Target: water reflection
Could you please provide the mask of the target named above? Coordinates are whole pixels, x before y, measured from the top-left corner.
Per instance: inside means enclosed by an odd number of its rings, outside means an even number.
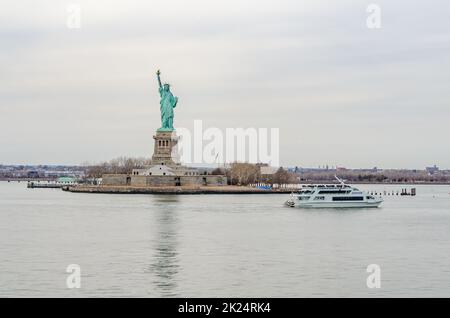
[[[160,296],[171,297],[177,296],[175,291],[177,286],[176,279],[179,269],[178,260],[177,243],[177,229],[178,223],[177,209],[179,201],[179,196],[173,195],[162,195],[160,196],[154,196],[155,202],[155,209],[156,232],[154,240],[156,242],[154,248],[154,254],[149,269],[155,275],[154,285]]]

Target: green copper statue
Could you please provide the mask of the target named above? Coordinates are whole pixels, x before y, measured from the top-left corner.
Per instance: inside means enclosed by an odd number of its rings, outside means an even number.
[[[174,129],[173,125],[174,111],[173,109],[176,107],[178,101],[178,97],[173,96],[172,92],[170,90],[170,85],[166,83],[162,86],[160,76],[161,73],[159,69],[156,74],[158,80],[160,97],[161,97],[160,103],[161,119],[161,128],[158,129],[158,131],[173,131]]]

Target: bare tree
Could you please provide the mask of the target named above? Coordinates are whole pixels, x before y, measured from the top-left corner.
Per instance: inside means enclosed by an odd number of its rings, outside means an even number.
[[[86,176],[90,178],[100,178],[104,174],[127,174],[131,173],[133,169],[143,168],[150,163],[150,160],[145,158],[135,158],[123,157],[119,157],[106,162],[90,165],[86,168]]]
[[[260,175],[260,168],[256,165],[248,163],[236,163],[231,164],[230,168],[227,172],[227,176],[229,179],[231,184],[246,185],[253,183],[258,182]]]
[[[280,167],[274,175],[273,178],[273,183],[280,184],[284,184],[291,183],[293,176],[287,171],[281,167]]]

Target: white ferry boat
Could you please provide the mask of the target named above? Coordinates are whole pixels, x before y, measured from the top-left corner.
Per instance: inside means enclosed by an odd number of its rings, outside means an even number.
[[[285,204],[291,207],[320,208],[348,208],[377,207],[382,203],[383,199],[380,197],[376,197],[347,184],[342,180],[336,177],[340,184],[324,184],[306,185],[302,187],[298,193],[292,193],[290,199]]]

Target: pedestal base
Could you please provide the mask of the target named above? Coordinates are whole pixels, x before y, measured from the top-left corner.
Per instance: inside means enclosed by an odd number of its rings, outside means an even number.
[[[170,131],[163,131],[157,130],[155,135],[153,137],[155,141],[151,165],[166,165],[170,166],[179,164],[179,158],[177,150],[178,137],[174,130]]]

